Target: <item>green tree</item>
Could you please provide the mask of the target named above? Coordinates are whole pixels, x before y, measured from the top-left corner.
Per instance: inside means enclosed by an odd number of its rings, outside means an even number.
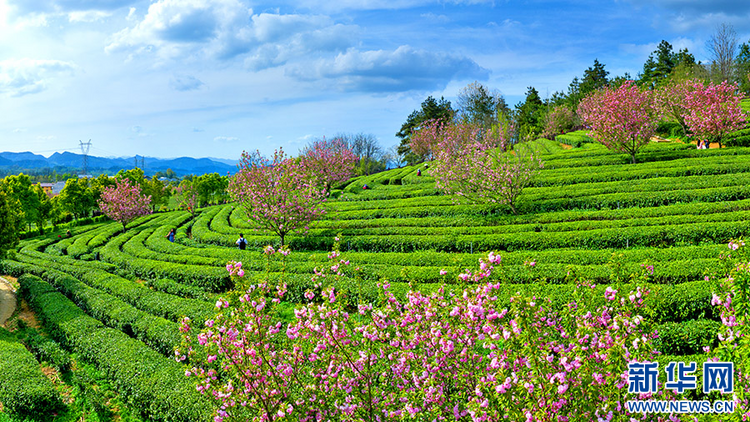
[[[228,178],[225,176],[221,176],[217,173],[212,173],[199,176],[193,179],[199,203],[203,206],[213,203],[218,203],[224,200],[226,195],[226,190],[228,186]]]
[[[12,175],[5,178],[3,183],[8,187],[6,191],[10,199],[11,206],[15,208],[17,213],[20,217],[22,223],[28,227],[28,230],[31,230],[31,225],[38,221],[39,208],[40,206],[39,199],[34,189],[29,176],[22,173],[18,175]]]
[[[735,72],[740,89],[744,94],[750,94],[750,41],[747,43],[742,43],[739,48],[739,52],[735,60]]]
[[[146,180],[145,175],[143,170],[139,168],[135,168],[133,169],[125,170],[123,169],[118,172],[115,177],[117,180],[128,179],[131,185],[140,187]]]
[[[499,91],[491,89],[476,81],[459,90],[457,101],[458,110],[457,115],[458,119],[462,121],[484,129],[489,129],[498,122],[498,115],[510,115],[510,110],[504,98]]]
[[[195,188],[195,184],[193,179],[184,178],[174,192],[174,198],[180,209],[184,209],[190,212],[194,221],[195,218],[196,210],[198,206],[198,195]]]
[[[59,196],[59,201],[61,209],[71,214],[77,219],[89,216],[89,215],[94,208],[96,203],[94,199],[93,192],[89,187],[89,183],[87,179],[81,178],[70,178],[66,183]]]
[[[116,179],[112,178],[105,174],[102,174],[97,177],[89,180],[89,188],[91,191],[92,197],[95,203],[100,200],[102,191],[106,188],[116,185]]]
[[[11,250],[17,246],[19,241],[18,234],[20,220],[12,208],[8,197],[6,194],[4,189],[0,188],[0,259],[4,258],[8,250]]]
[[[545,107],[541,99],[537,90],[533,87],[528,87],[525,100],[516,105],[515,115],[515,119],[518,132],[518,137],[519,141],[533,140],[540,135],[543,130]]]
[[[609,72],[605,70],[605,65],[598,62],[598,59],[595,59],[594,64],[585,70],[583,78],[574,77],[569,86],[566,94],[558,93],[554,93],[550,101],[552,106],[566,105],[573,110],[577,109],[579,102],[590,93],[605,86],[608,86],[610,82],[608,78]]]
[[[151,203],[152,211],[156,211],[158,206],[167,205],[171,192],[171,191],[155,174],[151,179],[145,180],[141,187],[141,191],[143,194],[151,196]]]
[[[668,77],[676,65],[676,57],[671,44],[663,39],[655,51],[650,54],[643,67],[643,72],[640,76],[640,82],[650,88],[657,86],[662,81]]]
[[[47,195],[42,188],[40,184],[36,184],[34,187],[34,192],[38,198],[39,206],[37,214],[37,218],[36,225],[40,232],[40,234],[43,234],[43,229],[47,222],[51,218],[53,211],[53,205],[51,199]]]
[[[696,64],[695,57],[685,48],[675,53],[671,44],[663,39],[655,51],[649,57],[645,63],[639,79],[639,83],[650,88],[654,88],[660,85],[669,78],[678,66],[688,67]]]
[[[177,180],[178,178],[177,174],[170,168],[169,168],[165,171],[161,171],[154,173],[157,178],[165,177],[169,180]]]
[[[589,93],[604,87],[610,83],[608,78],[609,72],[605,70],[605,65],[598,62],[598,59],[595,59],[594,64],[585,70],[583,78],[581,81],[579,92],[582,96],[582,98],[587,96]]]
[[[411,151],[410,144],[410,137],[413,132],[420,129],[424,122],[439,119],[448,122],[452,121],[455,113],[451,106],[450,101],[446,101],[442,96],[439,101],[429,95],[426,100],[422,102],[420,109],[414,111],[407,117],[407,121],[402,125],[396,136],[401,139],[400,143],[396,151],[409,165],[423,161],[424,159]]]

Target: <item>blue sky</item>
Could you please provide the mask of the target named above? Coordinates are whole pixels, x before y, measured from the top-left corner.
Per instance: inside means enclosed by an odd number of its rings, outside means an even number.
[[[676,49],[687,48],[700,60],[707,61],[705,43],[719,23],[733,24],[741,42],[750,40],[750,1],[742,0],[485,1],[481,0],[312,0],[269,2],[235,0],[0,0],[0,151],[30,151],[46,155],[63,150],[75,151],[79,140],[92,140],[91,154],[100,156],[207,157],[237,159],[244,149],[271,153],[277,146],[295,154],[309,139],[347,132],[373,133],[386,148],[398,143],[395,134],[408,115],[429,95],[454,100],[459,90],[475,80],[502,92],[511,106],[522,100],[528,86],[534,86],[543,97],[563,89],[598,58],[613,77],[628,72],[635,77],[660,40],[668,40]]]

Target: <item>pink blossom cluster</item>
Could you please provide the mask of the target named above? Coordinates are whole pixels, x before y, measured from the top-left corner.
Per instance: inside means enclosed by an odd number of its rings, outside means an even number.
[[[553,141],[555,136],[563,134],[570,131],[579,125],[579,119],[575,112],[569,107],[564,105],[560,105],[552,109],[545,117],[544,121],[545,127],[542,136]]]
[[[734,413],[738,420],[750,420],[750,362],[747,358],[750,354],[750,336],[748,332],[748,326],[750,322],[750,256],[743,240],[730,240],[727,247],[733,251],[733,256],[727,256],[723,257],[726,266],[718,292],[713,292],[711,304],[720,308],[720,317],[722,324],[718,337],[720,343],[717,349],[712,351],[713,361],[733,362],[735,371],[734,390],[733,398],[737,409]]]
[[[349,179],[354,173],[354,167],[360,161],[345,140],[340,138],[335,138],[331,140],[324,139],[315,141],[303,151],[300,157],[300,161],[301,169],[307,173],[308,177],[315,180],[329,192],[335,184]]]
[[[510,125],[504,130],[485,130],[467,123],[451,124],[444,124],[440,121],[433,121],[411,136],[412,148],[419,148],[423,144],[428,145],[435,158],[434,167],[431,173],[435,178],[437,187],[447,193],[478,203],[491,203],[509,206],[512,211],[516,213],[516,200],[524,188],[529,185],[536,174],[543,166],[543,162],[532,154],[525,155],[519,151],[506,152],[513,130]]]
[[[692,80],[683,80],[685,81],[668,82],[658,87],[654,92],[654,97],[655,105],[660,115],[661,119],[675,121],[680,125],[684,133],[687,134],[691,131],[684,118],[690,113],[686,106],[686,98],[689,92],[693,90],[695,85],[696,81]]]
[[[258,151],[254,154],[243,153],[240,163],[240,170],[229,181],[228,191],[232,200],[239,202],[244,208],[251,223],[257,228],[270,231],[278,235],[283,246],[287,235],[301,230],[308,231],[310,223],[325,213],[322,205],[326,198],[327,192],[325,187],[321,187],[309,174],[300,161],[287,157],[280,148],[275,153],[272,161],[266,160]]]
[[[591,283],[578,285],[575,301],[558,311],[547,301],[532,297],[514,296],[509,303],[498,299],[499,282],[490,278],[494,266],[501,262],[499,255],[491,254],[480,262],[480,269],[463,273],[478,283],[455,294],[441,288],[429,295],[411,289],[401,301],[391,292],[388,282],[381,283],[383,303],[361,303],[353,309],[347,307],[335,287],[324,287],[318,300],[296,308],[293,321],[286,324],[276,317],[275,307],[286,292],[265,283],[249,286],[235,306],[225,307],[193,340],[188,319],[181,324],[189,347],[175,358],[193,363],[187,374],[198,378],[198,390],[217,400],[216,422],[232,420],[267,421],[315,421],[332,420],[377,421],[393,420],[552,421],[611,420],[612,412],[625,413],[624,404],[628,362],[653,359],[650,341],[655,335],[640,315],[647,290],[639,289],[621,297],[612,287],[606,291],[607,303],[596,309],[585,309],[578,304],[587,302],[594,293]],[[196,365],[200,349],[211,361]],[[329,266],[316,271],[326,274]]]
[[[595,140],[611,150],[630,154],[634,164],[636,154],[644,145],[648,144],[656,129],[659,117],[659,113],[655,105],[653,93],[648,90],[644,90],[635,85],[631,80],[616,88],[606,87],[591,94],[581,101],[578,108],[578,113],[584,123],[591,128],[590,136]]]
[[[730,132],[740,129],[745,126],[746,118],[740,106],[743,96],[738,94],[739,90],[736,84],[725,81],[720,84],[704,84],[697,81],[693,81],[686,93],[684,99],[684,106],[686,110],[685,122],[691,132],[700,139],[705,139],[711,142],[717,142],[721,145],[722,138]]]
[[[183,180],[175,190],[175,198],[179,204],[180,207],[185,209],[195,216],[196,209],[198,205],[198,194],[193,181]]]
[[[126,225],[138,217],[152,213],[150,205],[151,199],[150,195],[141,194],[140,189],[136,186],[131,185],[128,179],[122,179],[117,181],[115,186],[109,186],[103,189],[98,205],[102,212],[110,218],[121,223],[125,231]]]

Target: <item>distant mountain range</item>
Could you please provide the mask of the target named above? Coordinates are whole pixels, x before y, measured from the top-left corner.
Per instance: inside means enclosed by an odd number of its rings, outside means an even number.
[[[220,159],[183,157],[171,159],[163,159],[139,156],[137,166],[143,169],[146,175],[152,175],[160,171],[172,170],[179,176],[190,174],[198,175],[215,172],[224,175],[228,173],[233,174],[237,171],[236,164],[232,165],[232,160]],[[58,168],[67,171],[83,169],[83,155],[69,152],[55,153],[48,158],[29,152],[0,152],[0,169],[24,169],[33,170],[47,168],[53,169]],[[120,157],[116,158],[98,157],[88,155],[88,173],[97,174],[105,172],[110,173],[115,173],[122,169],[131,169],[136,166],[135,157]]]

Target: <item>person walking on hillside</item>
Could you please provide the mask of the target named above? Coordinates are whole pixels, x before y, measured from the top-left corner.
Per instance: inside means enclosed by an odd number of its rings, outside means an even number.
[[[240,250],[245,250],[247,242],[242,233],[240,233],[239,238],[236,242]]]
[[[172,228],[166,237],[169,241],[173,243],[175,239],[175,230],[176,229]]]

